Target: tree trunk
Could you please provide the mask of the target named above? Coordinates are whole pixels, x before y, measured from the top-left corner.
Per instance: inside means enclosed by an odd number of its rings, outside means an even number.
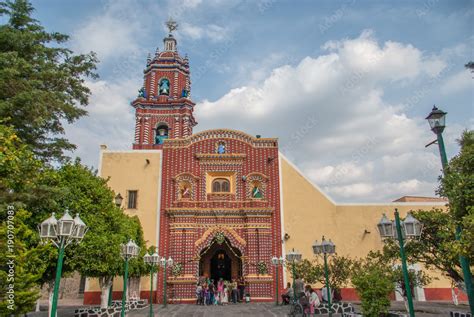
[[[100,307],[103,308],[107,308],[108,304],[108,298],[110,287],[112,286],[113,278],[114,277],[103,277],[99,278],[99,284],[101,291],[101,302]]]

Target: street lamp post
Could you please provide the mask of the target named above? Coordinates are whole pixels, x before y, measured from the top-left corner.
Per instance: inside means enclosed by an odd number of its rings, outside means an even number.
[[[297,300],[296,289],[295,281],[296,269],[295,265],[301,260],[302,256],[302,254],[297,251],[298,250],[292,249],[286,256],[286,258],[287,262],[291,263],[292,267],[293,283],[293,303],[296,303]]]
[[[150,306],[149,317],[153,317],[153,274],[155,270],[155,269],[160,263],[160,257],[157,252],[156,250],[155,253],[151,254],[147,253],[144,257],[144,262],[150,266]]]
[[[410,317],[415,317],[413,299],[411,290],[404,246],[405,246],[404,239],[414,238],[418,238],[421,236],[422,224],[408,212],[408,214],[404,221],[400,221],[399,213],[396,208],[394,213],[395,219],[395,223],[389,220],[385,214],[383,214],[382,218],[378,224],[378,230],[382,239],[397,239],[399,243],[402,268],[403,275],[409,311]]]
[[[439,109],[434,105],[433,108],[429,115],[426,118],[430,124],[431,130],[435,133],[437,137],[437,141],[440,154],[443,171],[447,168],[448,162],[442,134],[445,128],[445,117],[447,113]],[[474,288],[472,284],[472,275],[470,271],[470,264],[468,258],[462,255],[459,256],[460,262],[463,273],[466,291],[467,294],[471,312],[471,314],[474,314]],[[462,232],[462,228],[460,224],[457,224],[455,237],[458,242],[461,238]]]
[[[316,240],[312,246],[314,255],[318,255],[323,254],[324,262],[325,273],[326,285],[326,289],[328,300],[328,312],[329,316],[332,316],[331,299],[331,291],[329,279],[329,271],[328,267],[327,260],[328,255],[331,255],[335,253],[336,246],[331,240],[327,241],[323,235],[321,244]]]
[[[166,308],[167,306],[167,268],[173,265],[173,260],[170,256],[167,260],[165,257],[162,257],[160,261],[161,266],[163,267],[164,275],[164,286],[163,303],[163,307]]]
[[[126,244],[122,244],[121,247],[121,255],[124,259],[124,268],[123,287],[122,302],[121,313],[121,317],[125,317],[125,311],[127,287],[128,273],[128,264],[130,259],[136,257],[138,254],[140,249],[134,241],[130,239],[128,243]]]
[[[57,263],[56,273],[50,317],[55,317],[56,315],[59,288],[65,249],[70,243],[79,243],[83,238],[88,229],[84,222],[80,218],[78,213],[73,220],[67,209],[64,214],[58,221],[55,217],[55,213],[52,213],[52,216],[44,221],[39,226],[39,233],[40,237],[45,243],[50,241],[59,249],[59,253]]]
[[[283,265],[284,263],[284,258],[282,257],[279,258],[275,256],[273,257],[272,257],[271,261],[275,268],[276,274],[276,294],[275,305],[278,306],[279,302],[279,267]]]

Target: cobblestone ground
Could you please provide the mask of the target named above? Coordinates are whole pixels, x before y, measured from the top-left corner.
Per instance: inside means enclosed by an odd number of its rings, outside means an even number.
[[[189,304],[169,305],[166,309],[159,305],[154,305],[155,317],[169,316],[184,317],[208,317],[221,316],[228,317],[241,316],[245,317],[254,316],[287,316],[289,310],[289,306],[280,306],[276,307],[273,303],[252,303],[248,304],[231,304],[224,306],[198,306]],[[416,317],[443,316],[449,316],[449,311],[468,311],[468,307],[465,303],[457,306],[444,302],[415,302]],[[58,312],[58,317],[73,317],[76,303],[70,303],[70,306],[60,306]],[[147,307],[141,310],[136,310],[126,315],[129,317],[149,316],[149,308]],[[47,311],[43,311],[48,308],[42,305],[42,311],[35,313],[28,313],[27,316],[34,317],[47,317]],[[392,310],[404,311],[403,303],[399,302],[392,302]],[[360,307],[355,303],[356,311],[360,311]]]

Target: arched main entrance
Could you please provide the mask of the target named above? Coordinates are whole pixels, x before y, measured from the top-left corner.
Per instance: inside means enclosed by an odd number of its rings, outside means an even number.
[[[200,276],[204,276],[212,279],[216,281],[222,278],[229,281],[235,278],[242,276],[242,269],[241,252],[236,248],[232,247],[227,239],[222,243],[220,244],[216,241],[213,242],[211,246],[203,249],[200,254],[199,273]]]

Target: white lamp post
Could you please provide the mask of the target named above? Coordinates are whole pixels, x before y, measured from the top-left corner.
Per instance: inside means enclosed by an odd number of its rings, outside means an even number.
[[[275,303],[278,307],[279,301],[279,279],[278,275],[279,271],[279,267],[284,265],[284,258],[282,257],[279,258],[275,256],[271,259],[272,264],[275,268],[276,276],[276,296]]]
[[[44,243],[51,242],[59,249],[58,259],[56,273],[50,317],[55,317],[56,315],[59,288],[63,262],[65,249],[70,243],[79,243],[85,235],[88,229],[84,222],[81,219],[77,213],[74,219],[70,215],[67,208],[64,214],[58,221],[56,218],[54,213],[39,225],[39,234],[41,239]]]
[[[293,300],[295,304],[296,302],[296,288],[295,281],[296,269],[295,265],[301,260],[302,256],[302,254],[298,251],[293,248],[290,252],[286,254],[286,261],[290,263],[291,263],[292,267],[293,283],[293,287],[294,293]]]
[[[121,311],[121,317],[125,317],[125,312],[126,294],[127,290],[128,270],[128,265],[129,259],[136,257],[138,254],[140,249],[136,243],[132,240],[130,239],[128,243],[124,244],[121,245],[121,255],[124,259],[125,261],[124,266],[125,266],[124,270],[123,285],[122,304]]]
[[[322,238],[322,242],[320,243],[316,240],[312,246],[314,255],[319,255],[323,254],[324,262],[325,274],[326,284],[326,288],[328,300],[328,308],[329,316],[332,316],[331,297],[331,292],[329,280],[329,272],[328,268],[327,259],[328,255],[334,254],[336,250],[335,244],[330,240],[326,240],[324,236]]]
[[[160,266],[160,257],[157,252],[156,250],[155,253],[151,254],[147,253],[144,257],[144,262],[150,266],[150,306],[149,317],[153,317],[153,274],[155,269],[159,264]]]
[[[161,266],[163,267],[164,273],[164,287],[163,302],[163,306],[166,307],[167,305],[167,268],[172,266],[174,262],[172,258],[170,256],[167,260],[165,257],[162,257],[160,261]]]

